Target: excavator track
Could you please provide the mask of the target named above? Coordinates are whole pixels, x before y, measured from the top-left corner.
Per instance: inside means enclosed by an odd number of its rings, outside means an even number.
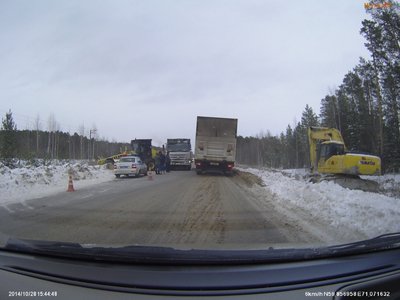
[[[326,174],[328,175],[322,174],[314,174],[316,175],[311,175],[310,182],[315,183],[326,181],[331,181],[345,188],[356,190],[362,190],[362,191],[378,193],[379,191],[379,184],[375,181],[361,178],[355,175],[337,174]]]

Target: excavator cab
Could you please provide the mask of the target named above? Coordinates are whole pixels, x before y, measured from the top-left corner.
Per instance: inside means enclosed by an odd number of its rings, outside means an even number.
[[[325,142],[321,144],[320,143],[318,161],[322,158],[322,159],[326,161],[327,160],[332,156],[337,155],[341,155],[345,154],[344,144],[334,141],[336,142]]]
[[[340,156],[345,154],[345,149],[344,144],[339,141],[324,141],[326,142],[321,142],[317,144],[317,151],[316,162],[318,166],[318,169],[325,169],[327,166],[327,162],[331,157],[336,156]],[[338,162],[337,164],[337,159],[333,159],[329,166],[331,168],[339,167]]]

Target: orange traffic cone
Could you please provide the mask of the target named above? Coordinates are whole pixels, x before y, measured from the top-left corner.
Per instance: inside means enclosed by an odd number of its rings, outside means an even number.
[[[75,191],[73,185],[72,177],[70,174],[69,179],[69,180],[67,192],[73,192]]]

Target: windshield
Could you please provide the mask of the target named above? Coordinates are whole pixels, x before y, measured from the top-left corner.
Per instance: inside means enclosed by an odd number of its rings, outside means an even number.
[[[167,144],[167,147],[168,151],[173,152],[187,152],[191,150],[191,148],[190,144],[186,143],[178,143],[174,144]]]
[[[279,1],[258,0],[218,1],[110,1],[44,0],[35,2],[4,0],[0,6],[0,247],[5,247],[9,241],[23,240],[79,243],[87,252],[92,247],[154,246],[175,249],[229,250],[304,249],[334,247],[400,231],[400,22],[398,1],[341,0]],[[339,140],[343,145],[320,146]],[[134,166],[118,162],[140,162]],[[352,155],[344,149],[356,149]]]
[[[121,162],[135,162],[135,158],[129,157],[131,158],[128,158],[124,157],[126,158],[122,158],[118,161]]]
[[[328,144],[322,144],[321,147],[321,157],[325,159],[325,160],[330,158],[331,156],[336,155],[342,155],[346,152],[344,152],[344,147],[342,144],[330,143]]]

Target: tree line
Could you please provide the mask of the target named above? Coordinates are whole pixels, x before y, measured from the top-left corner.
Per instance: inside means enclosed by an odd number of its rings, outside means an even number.
[[[99,157],[107,157],[115,154],[130,147],[129,143],[110,142],[104,139],[100,140],[77,133],[71,134],[60,130],[52,115],[49,119],[49,131],[39,130],[38,126],[33,130],[18,130],[12,116],[12,112],[10,110],[2,120],[2,124],[0,132],[0,156],[3,163],[10,166],[12,165],[15,159],[33,160],[38,159],[96,159]],[[80,132],[84,131],[81,127]]]
[[[237,143],[237,163],[256,166],[262,166],[274,168],[302,168],[310,166],[307,131],[309,126],[320,126],[319,118],[310,106],[306,105],[302,115],[301,121],[297,123],[294,127],[288,125],[284,134],[283,132],[278,136],[273,136],[270,132],[262,133],[254,137],[246,137],[238,136]]]
[[[293,168],[306,167],[310,166],[307,136],[307,126],[320,126],[337,128],[341,132],[348,149],[355,150],[379,156],[382,161],[382,171],[387,172],[400,172],[400,27],[399,4],[394,1],[385,1],[386,5],[382,7],[382,1],[374,0],[364,7],[371,18],[363,21],[360,33],[366,40],[365,45],[371,55],[370,59],[361,58],[358,64],[346,74],[340,86],[333,92],[327,95],[321,100],[319,117],[307,104],[302,115],[302,119],[293,128],[289,125],[284,133],[279,136],[273,136],[268,132],[255,137],[238,137],[237,157],[239,163],[280,168]]]

